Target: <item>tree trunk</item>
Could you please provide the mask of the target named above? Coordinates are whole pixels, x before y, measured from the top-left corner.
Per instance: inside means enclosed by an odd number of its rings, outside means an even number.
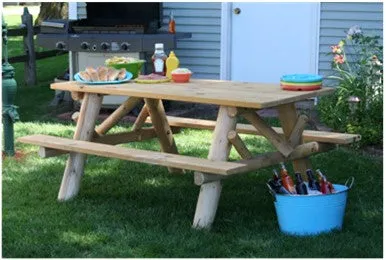
[[[35,25],[40,25],[43,20],[52,19],[67,19],[68,17],[68,3],[60,2],[42,2],[40,7],[40,11],[38,16],[35,21]]]

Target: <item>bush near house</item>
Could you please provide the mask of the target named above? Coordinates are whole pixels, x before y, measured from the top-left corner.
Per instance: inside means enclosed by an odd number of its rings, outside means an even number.
[[[383,140],[383,130],[382,126],[383,116],[383,48],[379,41],[380,36],[366,36],[358,26],[353,26],[347,33],[347,38],[341,40],[337,45],[331,46],[332,52],[329,54],[333,56],[332,67],[335,74],[328,78],[338,80],[338,87],[334,94],[327,97],[323,97],[318,106],[319,115],[324,123],[336,130],[344,132],[361,134],[362,138],[360,146],[382,144]]]

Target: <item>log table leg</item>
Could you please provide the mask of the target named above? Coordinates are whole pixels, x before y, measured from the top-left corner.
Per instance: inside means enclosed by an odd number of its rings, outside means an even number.
[[[301,135],[295,136],[297,135],[291,135],[298,121],[298,116],[294,102],[289,104],[281,105],[278,108],[278,114],[284,134],[287,140],[290,140],[293,145],[296,146],[303,143]],[[300,172],[303,178],[306,178],[306,173],[305,173],[307,169],[311,168],[310,162],[308,158],[302,158],[304,159],[293,160],[293,167],[295,172]],[[299,119],[304,120],[303,117]],[[292,138],[292,140],[289,139]]]
[[[93,137],[96,119],[99,113],[102,102],[103,96],[96,94],[88,94],[86,93],[83,100],[78,119],[75,133],[73,139],[77,140],[90,141]],[[86,156],[85,154],[71,152],[69,158],[67,162],[58,196],[58,200],[63,201],[69,200],[77,195],[79,191],[81,178],[83,174]]]
[[[172,131],[168,123],[164,108],[161,100],[155,99],[151,99],[145,98],[144,100],[154,128],[159,140],[162,152],[178,154],[178,150],[175,141],[173,137]],[[169,173],[183,173],[182,169],[168,167]]]
[[[220,178],[201,185],[193,223],[193,227],[198,229],[205,228],[210,228],[214,220],[217,209],[222,187]],[[219,110],[216,125],[214,130],[213,137],[208,157],[209,160],[227,161],[230,154],[231,144],[228,140],[228,133],[233,130],[235,130],[237,121],[235,116],[228,113],[228,108],[222,105]],[[194,173],[197,174],[204,174],[202,173]]]

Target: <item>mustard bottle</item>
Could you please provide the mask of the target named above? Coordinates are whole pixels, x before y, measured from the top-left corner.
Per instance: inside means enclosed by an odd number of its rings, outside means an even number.
[[[173,70],[178,68],[179,66],[179,60],[176,56],[174,52],[175,51],[170,51],[169,57],[166,60],[166,78],[167,76],[170,80],[172,78],[171,73]]]

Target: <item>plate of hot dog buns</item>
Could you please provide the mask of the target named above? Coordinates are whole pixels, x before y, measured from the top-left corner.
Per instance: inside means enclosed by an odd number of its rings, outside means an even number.
[[[128,72],[124,68],[120,69],[110,68],[112,67],[100,66],[96,68],[89,66],[83,71],[78,72],[74,75],[74,79],[79,82],[87,84],[116,84],[123,83],[128,81],[133,77],[132,73]]]

